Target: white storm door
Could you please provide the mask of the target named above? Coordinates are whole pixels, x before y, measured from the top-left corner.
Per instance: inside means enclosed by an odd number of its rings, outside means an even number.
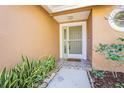
[[[60,50],[60,56],[62,56],[62,58],[75,58],[86,59],[86,23],[84,22],[81,22],[77,23],[72,23],[64,24],[60,25],[61,32],[60,39],[60,47],[61,45]]]
[[[74,26],[68,26],[67,35],[67,45],[68,47],[67,48],[68,58],[82,58],[82,51],[83,53],[82,48],[82,25],[78,25]]]

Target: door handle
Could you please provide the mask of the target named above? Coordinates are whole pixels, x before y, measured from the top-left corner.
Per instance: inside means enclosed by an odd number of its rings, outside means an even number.
[[[64,46],[64,51],[66,54],[66,46]]]
[[[69,51],[71,47],[70,46],[69,44]]]

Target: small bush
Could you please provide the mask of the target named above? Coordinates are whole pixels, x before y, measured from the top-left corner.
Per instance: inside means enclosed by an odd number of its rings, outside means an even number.
[[[28,88],[35,87],[40,83],[38,82],[42,82],[46,76],[48,72],[50,72],[53,68],[54,70],[55,64],[55,58],[53,57],[48,57],[42,60],[32,60],[30,61],[28,57],[23,57],[22,55],[22,63],[15,66],[11,69],[8,71],[7,72],[6,68],[4,68],[0,75],[0,87],[3,88]]]
[[[104,71],[98,71],[94,70],[92,71],[91,72],[91,73],[94,77],[102,79],[106,76],[105,75]]]

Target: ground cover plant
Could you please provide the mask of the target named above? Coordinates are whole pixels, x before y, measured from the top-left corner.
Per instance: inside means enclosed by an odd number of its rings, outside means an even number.
[[[91,73],[94,77],[102,79],[106,76],[105,75],[104,71],[99,71],[93,70]]]
[[[90,75],[92,79],[93,87],[98,88],[124,88],[124,73],[120,72],[103,71],[99,70],[92,70],[91,72],[90,70]],[[100,43],[96,50],[96,52],[97,52],[104,55],[106,59],[111,60],[114,62],[123,62],[124,60],[124,38],[119,37],[119,38],[116,40],[120,42],[116,43],[108,44],[102,44]],[[120,63],[119,66],[121,66]],[[114,66],[113,68],[115,68]]]
[[[29,58],[27,57],[22,56],[22,62],[19,64],[13,67],[12,69],[8,70],[5,68],[3,70],[0,75],[0,88],[28,88],[37,87],[45,78],[48,73],[55,68],[56,64],[55,59],[54,57],[47,57],[41,60],[29,60]]]
[[[113,73],[117,73],[116,74],[116,76],[112,73],[114,72],[112,72],[110,71],[106,71],[96,70],[92,70],[94,71],[90,71],[90,75],[92,80],[91,79],[93,87],[96,88],[124,88],[124,73],[120,72],[115,72]],[[94,73],[95,71],[95,75]]]

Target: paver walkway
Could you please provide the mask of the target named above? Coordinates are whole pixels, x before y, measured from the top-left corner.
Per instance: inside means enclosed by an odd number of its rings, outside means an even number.
[[[86,70],[83,69],[82,66],[75,65],[74,64],[77,64],[77,63],[71,63],[72,64],[73,64],[73,65],[72,66],[68,65],[67,64],[71,64],[69,63],[65,64],[62,66],[62,67],[53,79],[49,84],[47,87],[48,88],[90,88],[90,85]]]

